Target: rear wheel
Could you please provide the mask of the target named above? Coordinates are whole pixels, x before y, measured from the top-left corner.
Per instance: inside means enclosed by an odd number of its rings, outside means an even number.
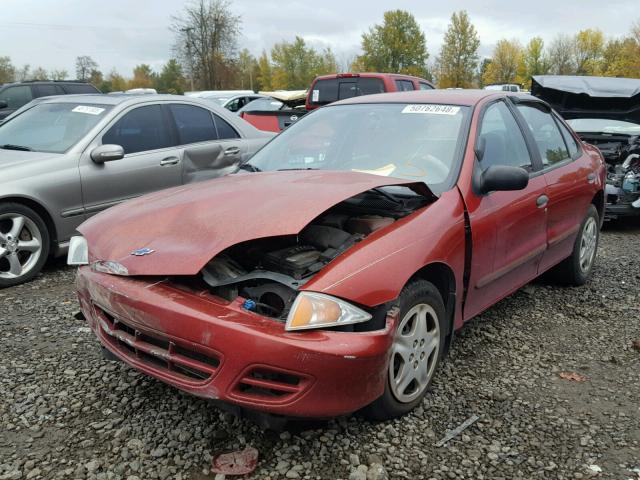
[[[578,286],[582,285],[586,282],[590,275],[594,264],[598,246],[600,229],[599,216],[595,206],[591,205],[580,227],[571,256],[566,259],[555,268],[552,273],[553,278],[557,281],[564,284]]]
[[[430,384],[443,353],[446,329],[445,307],[441,296],[435,285],[423,280],[418,280],[406,286],[399,298],[400,314],[391,349],[384,394],[363,410],[368,419],[384,420],[400,416],[407,413],[420,404]]]
[[[42,268],[47,259],[49,251],[49,235],[45,224],[39,215],[29,208],[19,204],[8,203],[0,205],[0,288],[20,284],[33,278]]]

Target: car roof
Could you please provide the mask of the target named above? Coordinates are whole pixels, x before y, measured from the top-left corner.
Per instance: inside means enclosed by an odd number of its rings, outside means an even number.
[[[97,94],[85,94],[65,95],[48,97],[41,103],[74,103],[112,105],[146,103],[153,101],[185,101],[195,103],[202,103],[202,99],[194,97],[189,97],[180,95],[160,94],[127,94],[123,93],[109,94]]]
[[[464,106],[474,106],[486,98],[491,97],[503,97],[510,96],[535,101],[540,101],[532,96],[527,94],[511,92],[473,89],[453,90],[435,90],[419,90],[376,94],[359,96],[339,101],[331,105],[361,104],[374,103],[425,103],[450,104]]]
[[[396,78],[413,79],[418,81],[422,81],[431,84],[432,82],[424,78],[406,74],[394,73],[363,72],[359,73],[338,73],[318,76],[315,80],[319,80],[334,79],[338,78],[347,80],[350,78],[356,78],[360,77],[369,78]]]

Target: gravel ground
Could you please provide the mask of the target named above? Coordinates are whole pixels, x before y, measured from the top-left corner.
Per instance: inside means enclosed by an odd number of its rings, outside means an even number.
[[[60,265],[51,267],[33,283],[0,291],[0,479],[72,478],[77,479],[202,479],[216,477],[208,472],[213,455],[253,445],[260,452],[260,462],[252,478],[301,478],[367,480],[394,478],[440,479],[455,478],[480,479],[591,478],[640,479],[640,440],[640,351],[633,342],[640,339],[640,227],[615,226],[604,232],[594,279],[583,288],[561,288],[538,280],[475,319],[461,331],[422,406],[412,414],[392,422],[372,424],[356,416],[318,424],[296,425],[283,432],[265,431],[246,419],[238,419],[206,402],[180,393],[119,363],[103,360],[94,336],[73,315],[77,310],[73,289],[73,271]],[[434,446],[439,438],[474,414],[481,419],[443,447]],[[561,372],[575,372],[587,378],[581,382],[561,378]]]

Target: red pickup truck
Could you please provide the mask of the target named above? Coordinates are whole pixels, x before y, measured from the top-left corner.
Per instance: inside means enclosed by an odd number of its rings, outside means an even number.
[[[309,111],[319,107],[336,101],[358,96],[388,92],[422,90],[430,90],[435,88],[430,82],[422,78],[399,74],[379,73],[343,73],[320,76],[315,78],[306,94],[306,102],[303,109],[300,100],[304,100],[304,96],[298,96],[299,92],[289,92],[293,95],[287,95],[288,92],[260,92],[272,96],[276,101],[265,107],[265,101],[257,101],[247,104],[239,113],[242,118],[261,130],[279,132],[293,123]]]

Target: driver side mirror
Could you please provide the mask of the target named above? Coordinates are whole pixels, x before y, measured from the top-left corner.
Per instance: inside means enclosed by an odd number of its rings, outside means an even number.
[[[105,144],[107,145],[102,145],[95,148],[91,151],[90,156],[93,162],[97,164],[102,164],[110,161],[119,160],[123,158],[125,154],[123,147],[119,145],[111,144]]]
[[[508,191],[521,190],[527,187],[529,179],[529,173],[523,168],[514,166],[498,165],[491,165],[480,175],[480,193],[485,194],[494,191]]]
[[[8,102],[4,100],[0,100],[0,109],[4,109],[8,107]]]

